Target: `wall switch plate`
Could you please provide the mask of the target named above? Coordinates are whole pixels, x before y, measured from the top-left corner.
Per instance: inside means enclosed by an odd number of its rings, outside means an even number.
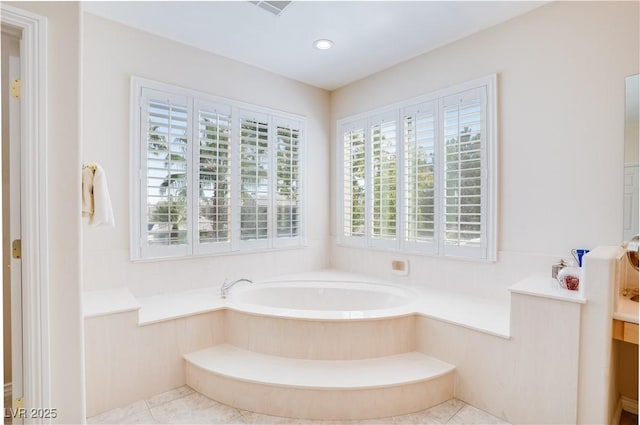
[[[391,270],[393,274],[405,276],[409,274],[409,265],[408,260],[392,260],[391,265]]]

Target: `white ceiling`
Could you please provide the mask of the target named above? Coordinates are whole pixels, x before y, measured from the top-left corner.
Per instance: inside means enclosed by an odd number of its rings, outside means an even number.
[[[193,2],[153,1],[131,2],[126,1],[100,2],[83,2],[85,11],[152,33],[187,44],[315,86],[329,90],[335,89],[390,67],[396,64],[532,10],[546,2],[507,1],[293,1],[278,17],[246,1],[199,1]],[[313,41],[320,38],[330,38],[335,44],[331,50],[319,51],[312,46]]]

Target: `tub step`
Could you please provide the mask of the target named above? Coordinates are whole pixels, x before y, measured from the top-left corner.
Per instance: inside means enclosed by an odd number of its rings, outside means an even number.
[[[218,401],[243,409],[271,415],[313,419],[366,419],[400,415],[429,408],[452,398],[455,367],[451,365],[418,352],[411,352],[384,357],[354,360],[309,360],[274,356],[248,351],[226,343],[185,355],[187,384],[196,390]]]

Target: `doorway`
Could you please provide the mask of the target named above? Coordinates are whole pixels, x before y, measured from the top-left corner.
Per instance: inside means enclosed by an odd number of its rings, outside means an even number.
[[[3,279],[3,342],[4,390],[4,423],[23,423],[19,415],[12,414],[22,407],[23,386],[22,359],[22,300],[20,236],[20,216],[21,114],[20,98],[21,92],[20,46],[21,29],[2,23],[1,31],[2,37],[1,56],[2,98],[2,207]]]
[[[48,252],[48,230],[46,166],[47,162],[47,21],[46,17],[0,2],[0,19],[2,27],[18,29],[20,41],[20,137],[19,165],[20,169],[20,193],[19,204],[21,252],[20,266],[21,274],[21,331],[22,343],[16,346],[21,347],[21,356],[12,355],[12,370],[16,357],[22,361],[21,380],[17,381],[12,371],[12,387],[19,382],[22,386],[22,401],[27,412],[33,408],[52,407],[51,377],[49,293]],[[33,423],[50,422],[45,420],[32,419]],[[17,316],[14,308],[12,317]],[[3,246],[3,251],[10,248]]]

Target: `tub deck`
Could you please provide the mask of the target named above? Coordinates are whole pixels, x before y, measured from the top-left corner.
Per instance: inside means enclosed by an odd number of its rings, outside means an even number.
[[[458,293],[436,289],[411,287],[417,296],[410,308],[400,308],[395,311],[388,311],[392,315],[403,315],[414,314],[439,320],[503,338],[510,338],[510,304],[490,299],[483,299]],[[233,289],[228,300],[220,299],[220,288],[217,286],[185,291],[168,293],[136,298],[129,293],[127,299],[131,301],[128,305],[130,311],[138,310],[140,326],[226,309],[245,310],[233,305]],[[116,290],[118,294],[114,297],[104,297],[104,291],[86,292],[85,297],[85,317],[110,314],[110,308],[104,304],[110,299],[122,299],[122,293],[129,291],[121,288]],[[333,319],[340,320],[350,320],[367,319],[361,315],[353,314],[351,316],[337,315]],[[118,312],[126,311],[127,307],[120,302],[114,302]],[[336,277],[352,276],[345,273],[336,273]],[[385,283],[379,280],[371,279],[371,283]],[[296,279],[305,275],[296,275]],[[305,319],[314,319],[308,315]],[[322,320],[331,319],[325,316]],[[90,300],[97,298],[95,302]]]

